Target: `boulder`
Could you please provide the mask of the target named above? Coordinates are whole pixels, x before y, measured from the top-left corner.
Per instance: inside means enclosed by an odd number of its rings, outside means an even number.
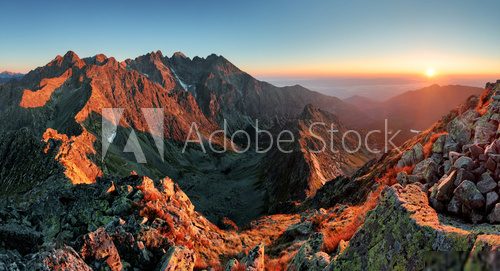
[[[476,239],[473,247],[468,256],[464,266],[462,270],[500,270],[500,236],[497,234],[480,234]]]
[[[500,203],[497,203],[494,207],[490,214],[488,215],[488,219],[490,222],[491,223],[500,223]]]
[[[458,215],[460,212],[462,207],[460,202],[459,202],[455,196],[450,200],[447,207],[447,211],[453,214]]]
[[[456,162],[455,161],[459,158],[465,154],[463,154],[455,151],[451,151],[448,153],[448,157],[452,164]]]
[[[429,252],[444,251],[469,251],[473,245],[475,234],[454,227],[442,225],[436,212],[428,205],[427,196],[417,186],[410,184],[403,187],[397,184],[385,190],[378,205],[369,213],[364,222],[351,239],[346,249],[324,270],[422,270],[428,262]]]
[[[488,193],[487,192],[486,199],[486,209],[487,211],[491,210],[494,206],[499,200],[499,194],[493,191]]]
[[[485,168],[491,171],[491,172],[495,172],[497,165],[495,161],[494,161],[492,157],[489,157],[485,164]]]
[[[439,136],[437,140],[436,140],[432,146],[432,152],[435,153],[440,153],[440,154],[444,152],[444,147],[445,143],[447,140],[448,135],[444,134],[444,135]]]
[[[436,182],[438,179],[437,173],[438,171],[438,166],[436,162],[432,159],[431,158],[427,158],[416,165],[412,173],[414,175],[415,175],[419,176],[425,180],[425,182],[432,183]]]
[[[454,119],[449,123],[447,129],[451,138],[456,142],[461,145],[466,145],[471,141],[472,137],[472,130],[473,120],[478,116],[477,112],[473,111],[474,110],[470,110],[465,113]]]
[[[435,196],[437,200],[443,201],[447,201],[450,200],[453,194],[454,185],[454,181],[456,176],[456,170],[453,170],[449,175],[445,175],[439,180]]]
[[[459,150],[459,145],[449,136],[447,136],[446,140],[443,147],[443,151],[444,157],[449,157],[449,153],[452,152],[458,152]]]
[[[453,167],[457,168],[458,169],[463,168],[467,170],[472,170],[474,167],[474,162],[471,157],[465,156],[461,156],[454,162]]]
[[[165,271],[186,270],[192,270],[194,269],[196,257],[194,253],[191,249],[186,248],[182,246],[171,246],[163,257],[161,261],[156,270],[157,271]]]
[[[403,153],[403,154],[398,162],[397,167],[402,167],[414,165],[424,159],[423,148],[423,146],[419,143],[417,143],[409,150]]]
[[[81,255],[87,262],[92,261],[96,261],[100,263],[104,263],[108,266],[110,270],[115,271],[121,271],[123,268],[118,251],[115,246],[112,239],[103,227],[101,227],[95,231],[88,234],[84,236],[84,245],[81,250]]]
[[[318,233],[314,235],[303,244],[290,262],[287,270],[304,270],[321,271],[329,264],[330,260],[330,256],[325,253],[320,251],[321,247],[323,243],[323,237],[321,233]]]
[[[454,185],[457,186],[461,183],[466,180],[473,181],[475,181],[476,178],[475,177],[472,173],[462,168],[463,169],[458,169],[456,179],[455,177]]]
[[[491,138],[495,135],[497,128],[498,127],[488,121],[487,118],[482,118],[476,122],[476,124],[474,136],[474,143],[476,144],[480,144],[489,143]]]
[[[493,190],[497,187],[497,183],[494,180],[489,173],[483,173],[480,180],[477,184],[477,188],[481,193],[485,194]]]
[[[479,159],[479,156],[482,154],[484,154],[484,148],[483,148],[477,144],[474,144],[469,147],[469,150],[471,154],[472,158],[476,158]]]
[[[477,188],[473,182],[465,180],[454,190],[454,194],[461,203],[466,207],[472,209],[477,209],[482,208],[485,204],[485,198]]]

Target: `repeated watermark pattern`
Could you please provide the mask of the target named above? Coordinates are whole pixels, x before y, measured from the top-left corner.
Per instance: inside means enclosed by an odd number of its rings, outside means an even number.
[[[291,130],[283,129],[278,133],[274,132],[275,136],[270,131],[259,128],[259,121],[255,119],[253,137],[245,130],[238,130],[228,133],[228,122],[224,118],[222,128],[214,131],[208,136],[203,136],[196,122],[191,123],[188,134],[185,139],[181,153],[185,153],[189,145],[198,144],[202,152],[207,153],[207,148],[214,153],[224,153],[230,150],[237,153],[244,153],[250,151],[258,153],[267,153],[274,148],[278,151],[284,153],[293,153],[290,144],[296,141],[295,135]],[[308,151],[314,153],[321,153],[327,151],[334,153],[339,153],[341,148],[346,153],[352,154],[362,150],[375,154],[386,153],[393,149],[400,150],[393,142],[402,130],[392,131],[389,127],[389,122],[385,118],[384,130],[372,130],[361,133],[355,130],[348,130],[341,133],[334,125],[321,122],[312,122],[307,129],[310,135],[321,143],[320,149],[309,149]],[[102,113],[102,125],[101,136],[103,161],[111,145],[116,138],[119,125],[124,113],[124,108],[103,108]],[[148,132],[153,139],[162,161],[164,160],[164,108],[140,108],[147,125]],[[137,163],[147,163],[145,155],[136,133],[132,128],[128,136],[123,152],[133,153]],[[369,145],[370,140],[377,135],[384,140],[383,148],[374,148]],[[329,135],[327,139],[315,132],[315,128],[323,128]],[[246,141],[246,144],[234,144],[236,137],[240,141]],[[341,139],[340,143],[333,140],[334,136]],[[266,146],[261,142],[264,137]],[[217,139],[223,139],[216,145]],[[410,130],[415,134],[420,131]]]

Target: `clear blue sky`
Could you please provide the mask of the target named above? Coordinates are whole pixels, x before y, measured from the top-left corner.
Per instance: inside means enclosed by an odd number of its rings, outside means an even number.
[[[499,73],[500,67],[500,1],[332,1],[287,1],[206,1],[20,1],[1,1],[0,6],[1,39],[0,44],[0,70],[26,71],[45,64],[57,55],[72,49],[82,57],[102,53],[122,60],[160,49],[168,56],[177,51],[182,51],[189,56],[206,56],[212,53],[221,54],[245,70],[260,75],[363,73],[412,73],[431,67],[442,73]]]

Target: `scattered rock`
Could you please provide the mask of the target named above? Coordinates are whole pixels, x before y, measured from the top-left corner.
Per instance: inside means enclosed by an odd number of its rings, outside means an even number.
[[[484,154],[484,149],[480,146],[478,144],[474,144],[470,146],[469,149],[470,152],[472,157],[475,158],[479,158],[480,155]]]
[[[30,257],[32,258],[26,265],[26,270],[42,270],[65,271],[93,271],[71,247],[67,246],[63,246],[62,248],[58,249],[51,249],[48,251],[40,252]]]
[[[120,257],[111,237],[109,235],[104,228],[101,227],[94,232],[92,232],[84,236],[84,245],[81,251],[81,254],[86,261],[93,260],[104,263],[113,271],[121,271],[123,268]]]
[[[491,138],[495,135],[497,128],[497,126],[496,126],[491,123],[487,121],[488,120],[483,118],[476,122],[476,124],[474,136],[474,143],[479,144],[489,143]]]
[[[444,134],[446,135],[443,135],[439,136],[437,140],[436,140],[432,146],[432,152],[434,153],[438,153],[440,154],[444,152],[444,147],[445,143],[447,140],[448,135]]]
[[[401,158],[398,162],[398,167],[402,167],[414,165],[423,160],[424,158],[423,150],[423,146],[419,143],[416,143],[413,148],[403,153],[402,157]]]
[[[485,203],[485,199],[481,193],[477,188],[473,182],[465,180],[455,189],[454,194],[461,203],[465,206],[472,209],[478,209],[483,207]]]
[[[460,212],[462,207],[460,202],[459,202],[455,196],[454,196],[448,204],[447,209],[447,211],[453,214],[458,215]]]
[[[448,175],[444,175],[438,183],[436,194],[436,199],[442,201],[447,201],[451,199],[453,193],[454,185],[454,181],[456,177],[456,170],[454,170]]]
[[[487,192],[486,199],[486,209],[487,211],[491,210],[494,206],[499,200],[499,194],[493,191],[488,193]]]
[[[156,270],[159,271],[166,271],[187,270],[193,270],[194,268],[196,258],[194,252],[191,250],[182,246],[174,246],[169,248],[169,249],[162,259]]]
[[[475,181],[476,178],[475,178],[474,174],[473,174],[466,170],[462,168],[463,169],[458,169],[457,175],[454,182],[454,185],[457,186],[461,183],[466,180],[473,181]]]
[[[427,158],[416,165],[412,173],[413,174],[419,176],[429,183],[433,183],[437,181],[438,179],[437,173],[438,169],[437,163],[432,159],[431,158]]]
[[[477,184],[477,187],[480,192],[484,194],[485,194],[493,190],[497,187],[497,183],[494,180],[489,173],[483,173],[480,180]]]
[[[457,168],[458,169],[462,168],[468,170],[472,170],[474,167],[474,161],[469,157],[465,156],[461,156],[454,162],[453,167]]]
[[[489,213],[488,219],[490,222],[491,223],[500,223],[500,203],[497,203],[490,214]]]

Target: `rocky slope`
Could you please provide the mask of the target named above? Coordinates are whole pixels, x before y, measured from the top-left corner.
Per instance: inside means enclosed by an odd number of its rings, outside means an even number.
[[[74,183],[92,183],[99,177],[107,175],[127,176],[132,170],[155,179],[171,176],[176,178],[204,214],[216,222],[226,216],[240,223],[245,223],[268,210],[263,198],[268,191],[259,184],[266,169],[263,162],[264,156],[251,152],[240,155],[230,152],[222,155],[210,152],[204,153],[198,144],[189,145],[186,153],[182,152],[184,142],[190,133],[192,123],[196,123],[202,139],[219,147],[225,144],[233,149],[230,139],[218,134],[210,139],[210,134],[223,127],[221,119],[228,116],[229,130],[244,128],[253,136],[255,120],[259,120],[261,129],[282,125],[298,117],[306,104],[310,102],[330,112],[334,112],[354,126],[362,124],[352,118],[366,119],[352,107],[333,97],[329,97],[300,87],[278,88],[255,79],[237,68],[223,57],[212,55],[206,58],[188,58],[179,53],[167,58],[159,51],[121,62],[101,54],[83,59],[70,51],[63,56],[58,56],[46,65],[29,72],[18,82],[13,82],[1,86],[2,98],[0,102],[0,131],[15,131],[25,126],[38,138],[46,142],[59,142],[55,158],[63,167],[65,175]],[[353,172],[360,163],[351,163],[355,157],[334,159],[325,156],[319,167],[311,165],[316,169],[295,177],[296,181],[314,184],[313,191],[337,174]],[[143,108],[163,108],[163,130],[152,129],[144,115]],[[107,122],[116,122],[118,129],[112,133],[103,130],[103,108],[123,108],[121,118],[117,120],[110,116],[104,116]],[[147,163],[139,163],[133,153],[124,151],[129,137],[135,135]],[[240,138],[236,138],[236,148],[242,147]],[[243,166],[237,163],[247,160],[251,162]],[[158,143],[164,142],[164,149],[158,149]],[[224,194],[218,193],[223,187],[228,188]],[[103,146],[104,142],[109,144],[105,152]],[[192,131],[191,139],[197,139]],[[310,162],[315,159],[306,158]]]
[[[269,209],[273,212],[282,212],[295,202],[300,202],[315,195],[316,191],[322,187],[325,183],[339,176],[350,176],[359,168],[375,156],[363,146],[359,145],[356,135],[347,133],[348,129],[340,121],[337,117],[325,111],[319,109],[309,104],[304,109],[297,119],[289,121],[274,128],[276,135],[279,131],[288,130],[293,134],[294,141],[280,144],[281,150],[275,146],[267,155],[265,159],[268,166],[264,172],[264,183],[268,188]],[[287,140],[293,138],[285,133],[281,140]]]

